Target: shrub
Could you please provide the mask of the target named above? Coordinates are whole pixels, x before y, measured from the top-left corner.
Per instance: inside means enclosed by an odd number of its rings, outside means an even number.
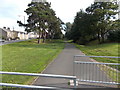
[[[16,38],[12,38],[11,40],[20,40],[20,38],[18,37],[14,37]]]
[[[20,38],[18,37],[16,37],[15,40],[20,40]]]
[[[6,40],[6,37],[2,36],[2,39],[5,40]]]
[[[117,31],[110,31],[108,36],[108,40],[115,42],[120,42],[120,30],[115,30]]]

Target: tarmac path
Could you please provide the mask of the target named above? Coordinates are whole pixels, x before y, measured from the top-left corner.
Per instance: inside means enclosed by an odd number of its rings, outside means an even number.
[[[66,42],[65,47],[63,50],[54,61],[50,63],[46,69],[41,73],[45,74],[49,74],[64,75],[69,75],[73,76],[73,59],[74,55],[84,55],[84,53],[83,53],[73,45],[68,43],[67,44]],[[49,78],[42,77],[38,77],[33,83],[33,85],[39,85],[46,86],[50,86],[65,87],[70,88],[73,86],[68,85],[68,83],[70,80],[63,79]],[[85,87],[90,88],[93,87],[91,88],[96,88],[99,86],[89,85],[79,85],[79,87],[83,88]],[[88,62],[92,62],[90,58],[81,58],[82,61]],[[85,76],[83,73],[81,77],[84,77]],[[91,73],[89,74],[92,74],[92,70]],[[102,79],[104,78],[103,76]],[[98,69],[99,71],[99,68]]]
[[[26,40],[9,40],[11,41],[0,42],[0,46],[13,43],[17,42],[26,41]],[[26,39],[28,40],[30,39]]]

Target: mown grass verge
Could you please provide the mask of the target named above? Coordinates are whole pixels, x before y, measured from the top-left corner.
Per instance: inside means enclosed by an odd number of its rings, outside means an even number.
[[[117,56],[118,58],[119,55],[118,48],[120,45],[119,43],[105,43],[107,44],[102,44],[92,45],[88,46],[75,44],[77,48],[78,48],[84,53],[87,55],[100,56]],[[94,59],[100,62],[111,63],[119,63],[119,60],[117,59],[112,59],[108,58],[110,59],[106,58],[96,58]]]
[[[45,43],[37,44],[37,40],[30,40],[28,41],[24,41],[10,44],[6,45],[3,45],[2,48],[2,71],[17,72],[35,73],[39,73],[43,71],[50,62],[61,52],[64,47],[64,45],[63,41],[59,40],[55,40],[51,42],[47,43]],[[30,76],[25,76],[9,75],[3,75],[2,78],[2,82],[5,83],[9,83],[26,84],[30,84],[34,77]]]
[[[120,73],[117,69],[116,70],[117,66],[115,66],[111,68],[111,66],[101,65],[98,66],[101,70],[102,71],[108,76],[106,77],[109,77],[113,82],[120,83],[120,79],[119,81],[120,77]],[[115,68],[115,69],[114,70],[114,68]]]
[[[114,56],[118,57],[119,55],[119,49],[120,43],[107,43],[103,44],[95,44],[87,45],[83,45],[73,44],[78,48],[84,53],[89,56]],[[120,75],[119,77],[120,73],[119,72],[117,77],[116,72],[116,71],[109,68],[105,69],[107,70],[104,70],[108,76],[114,80],[115,81],[118,77],[118,81],[120,84]],[[110,63],[120,63],[120,60],[119,59],[109,58],[92,58],[99,62]],[[120,70],[120,66],[119,65],[118,70]],[[113,75],[115,76],[110,76]]]

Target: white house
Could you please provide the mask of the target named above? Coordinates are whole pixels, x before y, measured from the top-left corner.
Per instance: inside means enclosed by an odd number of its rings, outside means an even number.
[[[39,37],[38,36],[38,34],[34,32],[30,32],[29,34],[28,32],[28,38],[31,39]]]
[[[6,39],[7,37],[7,32],[5,31],[1,28],[0,29],[0,38],[2,39]]]
[[[26,32],[16,31],[15,30],[11,31],[10,28],[3,27],[5,28],[2,28],[4,29],[0,28],[0,38],[4,38],[3,37],[7,40],[14,40],[18,39],[22,40],[27,39],[33,39],[38,37],[39,35],[35,32],[31,32],[27,34]]]
[[[10,29],[10,28],[3,27],[3,31],[7,32],[7,38],[5,39],[10,40],[12,37],[12,33]]]

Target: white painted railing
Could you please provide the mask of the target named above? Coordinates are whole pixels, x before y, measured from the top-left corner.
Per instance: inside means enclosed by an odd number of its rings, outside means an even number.
[[[59,78],[63,79],[61,78],[68,79],[72,79],[74,82],[74,88],[76,88],[76,76],[72,76],[60,75],[46,74],[41,74],[31,73],[27,73],[13,72],[8,72],[0,71],[0,74],[15,75],[19,75],[26,76],[35,76],[44,77],[55,78]],[[0,83],[1,86],[10,86],[14,87],[27,88],[34,88],[32,87],[39,88],[47,88],[47,87],[37,86],[21,85],[15,84],[14,84]],[[49,88],[50,88],[52,87],[48,87]],[[51,88],[53,88],[54,90],[54,87]]]
[[[118,63],[104,63],[96,62],[92,62],[89,57],[102,58],[113,58],[117,59],[120,58],[120,57],[106,56],[90,56],[80,55],[76,55],[75,54],[74,58],[73,62],[74,60],[73,67],[74,67],[73,70],[73,75],[75,75],[76,76],[78,81],[97,83],[108,84],[116,85],[120,85],[119,77],[120,73],[120,64]],[[85,58],[86,57],[88,58]]]
[[[0,83],[0,86],[12,87],[19,88],[29,88],[30,90],[30,88],[34,89],[38,88],[36,89],[55,89],[55,90],[60,88],[52,87],[39,86],[27,85],[14,84],[4,83]]]
[[[76,55],[73,57],[91,57],[104,58],[120,58],[120,57],[110,56],[92,56],[80,55]]]

